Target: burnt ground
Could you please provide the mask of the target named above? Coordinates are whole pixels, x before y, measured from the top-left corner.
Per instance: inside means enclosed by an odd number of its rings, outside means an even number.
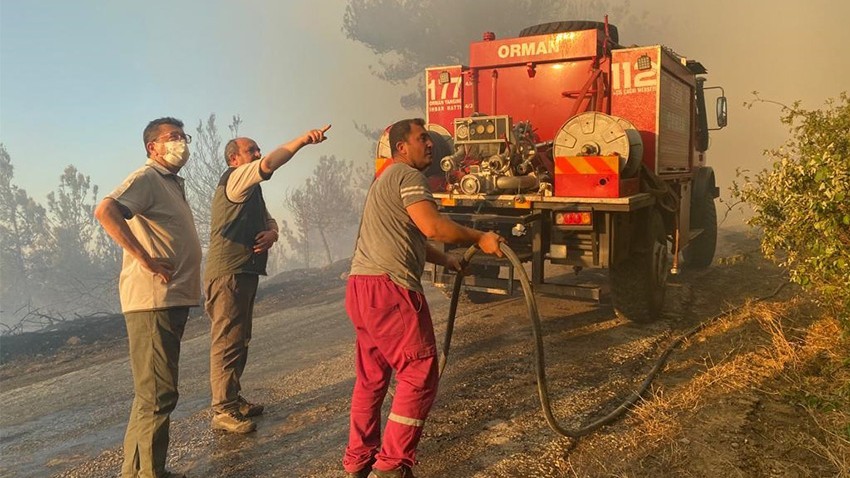
[[[49,330],[10,336],[0,336],[0,383],[3,388],[12,388],[66,373],[86,366],[126,355],[126,330],[123,315],[115,314],[90,317],[59,323]],[[265,279],[258,290],[254,316],[259,317],[281,309],[322,303],[327,300],[328,293],[344,284],[344,279],[350,264],[346,259],[323,268],[307,270],[297,270]],[[209,333],[209,321],[200,308],[192,308],[184,334],[184,341]]]
[[[712,322],[678,347],[642,402],[623,418],[579,440],[560,437],[548,427],[541,412],[533,369],[532,339],[522,299],[518,296],[481,304],[462,302],[446,371],[420,447],[417,476],[434,477],[717,477],[801,477],[850,476],[849,352],[834,322],[790,285],[764,301],[784,280],[779,269],[759,257],[756,241],[739,233],[725,235],[718,263],[706,270],[680,275],[671,281],[663,318],[652,324],[632,324],[615,317],[608,303],[595,304],[538,296],[544,331],[546,368],[554,415],[564,428],[577,428],[613,410],[639,384],[668,344],[698,324]],[[208,431],[208,411],[199,408],[174,421],[169,465],[192,476],[342,476],[339,460],[344,445],[348,393],[353,382],[351,367],[351,331],[341,316],[345,261],[322,270],[294,272],[265,281],[258,297],[257,316],[280,317],[279,340],[288,347],[267,352],[263,359],[295,362],[291,372],[254,380],[255,396],[270,407],[251,437],[222,436]],[[46,336],[28,335],[1,342],[0,384],[4,390],[21,389],[127,355],[121,316],[95,319]],[[120,438],[103,449],[50,460],[42,476],[115,476],[120,459]],[[446,300],[429,289],[439,341],[445,328]],[[184,342],[209,332],[205,317],[191,317]]]

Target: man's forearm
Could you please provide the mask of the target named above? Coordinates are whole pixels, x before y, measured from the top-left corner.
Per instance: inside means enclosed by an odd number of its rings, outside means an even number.
[[[300,137],[282,145],[275,149],[262,159],[261,168],[264,173],[270,174],[285,164],[304,146],[308,143],[304,137]]]
[[[463,226],[441,215],[440,219],[435,221],[433,231],[429,238],[436,241],[445,243],[460,244],[477,243],[483,232]]]
[[[446,266],[448,256],[443,252],[439,250],[430,244],[426,244],[426,261],[440,266]]]
[[[265,211],[266,223],[266,230],[271,230],[276,232],[279,233],[279,227],[275,219],[269,214],[268,210]]]
[[[110,198],[106,198],[100,203],[95,212],[96,217],[107,233],[119,246],[141,262],[145,264],[152,260],[150,256],[140,243],[130,229],[116,201]]]
[[[319,129],[313,129],[287,143],[280,146],[264,157],[261,161],[261,171],[266,175],[270,175],[277,169],[285,164],[303,147],[309,144],[317,144],[326,140],[325,134],[332,126],[329,124]]]
[[[445,243],[477,243],[484,233],[461,225],[439,213],[435,204],[431,201],[426,201],[422,200],[407,207],[408,213],[419,230],[427,237],[432,240]]]

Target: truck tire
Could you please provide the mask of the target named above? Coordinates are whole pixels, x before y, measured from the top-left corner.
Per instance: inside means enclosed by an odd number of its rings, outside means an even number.
[[[661,214],[655,210],[651,210],[648,227],[638,229],[637,233],[643,235],[633,247],[630,256],[625,260],[611,267],[610,274],[611,294],[612,304],[617,315],[635,323],[648,323],[654,321],[660,314],[664,302],[669,258],[665,228]]]
[[[717,235],[717,224],[716,209],[714,198],[709,194],[704,194],[692,199],[691,208],[691,229],[703,229],[703,232],[690,242],[683,252],[686,268],[704,268],[709,266],[713,261],[716,249]]]
[[[521,30],[518,36],[522,37],[558,33],[597,29],[604,33],[605,25],[603,22],[589,21],[560,21],[556,22],[551,22],[527,27]],[[609,35],[611,39],[615,44],[619,44],[618,37],[618,31],[616,25],[608,24]]]

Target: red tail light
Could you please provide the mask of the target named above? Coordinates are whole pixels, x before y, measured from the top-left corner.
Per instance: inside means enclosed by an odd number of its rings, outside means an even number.
[[[558,225],[588,225],[592,224],[592,214],[589,212],[557,212],[555,215],[555,223]]]

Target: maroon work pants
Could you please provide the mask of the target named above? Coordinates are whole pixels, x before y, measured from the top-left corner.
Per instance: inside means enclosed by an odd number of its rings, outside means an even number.
[[[358,471],[374,460],[374,469],[391,470],[403,465],[414,466],[416,448],[421,436],[422,428],[436,396],[438,380],[435,337],[430,313],[423,294],[406,289],[392,282],[387,275],[377,276],[350,276],[347,284],[346,309],[356,331],[355,381],[351,406],[349,442],[343,462],[346,472]],[[397,384],[390,412],[382,439],[381,432],[381,407],[387,392],[393,370],[395,371]]]

